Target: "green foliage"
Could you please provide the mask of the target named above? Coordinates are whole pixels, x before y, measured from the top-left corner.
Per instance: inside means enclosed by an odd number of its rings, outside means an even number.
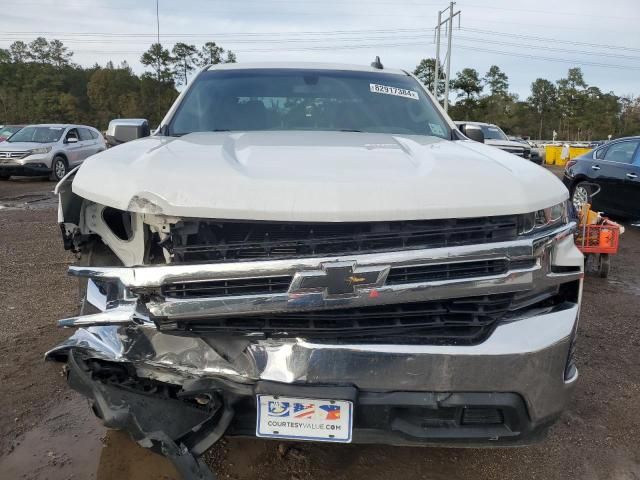
[[[426,58],[421,60],[413,72],[416,77],[424,84],[428,91],[433,93],[434,89],[435,73],[435,68],[436,62],[435,58]],[[439,79],[438,84],[438,99],[443,95],[445,88],[445,75],[443,66],[440,64],[438,67],[438,75]]]
[[[174,82],[174,72],[172,66],[175,62],[174,58],[170,54],[169,50],[165,48],[159,43],[153,43],[150,47],[140,58],[140,62],[145,66],[152,68],[155,73],[155,78],[160,82],[165,83]]]
[[[189,74],[193,72],[203,52],[213,56],[213,63],[237,61],[235,54],[224,49],[209,41],[199,53],[196,46],[182,43],[176,44],[171,51],[159,44],[153,44],[142,56],[141,62],[153,71],[138,77],[125,61],[117,67],[109,61],[104,68],[97,64],[89,68],[83,68],[70,62],[73,54],[60,40],[47,41],[42,36],[27,44],[17,40],[7,49],[0,49],[0,124],[53,122],[84,123],[105,129],[111,119],[122,117],[137,118],[147,118],[153,126],[158,125],[178,95],[175,85],[186,84]]]
[[[617,137],[640,134],[640,99],[631,96],[619,97],[612,92],[605,93],[598,88],[587,83],[580,68],[569,68],[566,77],[554,82],[541,78],[536,79],[531,85],[531,92],[526,101],[519,101],[517,96],[509,93],[508,75],[494,64],[481,80],[476,69],[466,68],[457,73],[451,85],[456,92],[457,102],[448,109],[451,117],[456,120],[483,121],[500,125],[507,133],[541,139],[551,139],[554,130],[558,132],[558,138],[569,141],[603,139],[610,135]],[[433,71],[432,63],[425,59],[420,62],[415,72],[423,83],[432,81]],[[487,87],[488,93],[483,95],[483,87]]]
[[[180,85],[182,84],[186,85],[188,82],[188,75],[195,69],[196,63],[196,58],[197,50],[195,46],[179,42],[180,43],[175,44],[172,50],[173,57],[176,65],[175,75],[176,83]]]
[[[489,87],[490,95],[495,97],[504,96],[508,95],[508,89],[509,85],[508,80],[508,76],[496,65],[492,65],[489,70],[486,74],[484,78],[485,84]]]

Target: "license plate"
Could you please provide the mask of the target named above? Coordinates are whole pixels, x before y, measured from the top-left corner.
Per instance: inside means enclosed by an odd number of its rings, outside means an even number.
[[[302,440],[349,443],[352,437],[352,418],[353,406],[351,401],[324,400],[264,395],[257,395],[257,419],[256,436],[261,437]]]

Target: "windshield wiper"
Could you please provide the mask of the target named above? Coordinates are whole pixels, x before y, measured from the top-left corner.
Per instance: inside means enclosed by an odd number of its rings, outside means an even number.
[[[343,132],[351,132],[362,133],[362,130],[352,129],[341,129],[338,131]]]

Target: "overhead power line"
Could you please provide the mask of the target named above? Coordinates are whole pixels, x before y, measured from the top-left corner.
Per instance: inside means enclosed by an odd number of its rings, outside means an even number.
[[[612,53],[613,52],[600,52],[583,50],[565,49],[555,46],[551,46],[506,42],[503,40],[494,40],[478,37],[471,37],[459,34],[457,38],[463,40],[475,42],[475,46],[486,44],[495,44],[507,47],[542,50],[554,52],[568,53],[578,55],[599,56],[609,58],[616,58],[634,60],[640,60],[640,56],[636,56]]]
[[[629,47],[617,45],[584,42],[539,36],[535,36],[513,33],[470,28],[462,28],[462,30],[478,33],[497,36],[505,36],[513,38],[517,38],[534,40],[548,42],[560,43],[584,46],[596,48],[632,51],[640,52],[640,48]]]
[[[578,65],[594,66],[598,67],[619,69],[636,70],[640,70],[640,67],[625,65],[620,65],[571,59],[551,57],[532,55],[520,52],[511,52],[488,49],[477,47],[460,45],[458,48],[501,55],[513,56],[523,58],[550,61]]]

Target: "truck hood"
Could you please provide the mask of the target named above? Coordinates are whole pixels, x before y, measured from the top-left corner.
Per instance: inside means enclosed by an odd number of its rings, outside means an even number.
[[[156,136],[127,143],[91,157],[79,169],[73,182],[73,192],[91,201],[123,210],[174,216],[224,219],[321,222],[400,220],[472,217],[524,213],[551,206],[568,198],[568,191],[553,174],[532,163],[496,149],[473,141],[448,141],[432,137],[348,132],[279,132],[230,132],[194,133],[177,138]]]

